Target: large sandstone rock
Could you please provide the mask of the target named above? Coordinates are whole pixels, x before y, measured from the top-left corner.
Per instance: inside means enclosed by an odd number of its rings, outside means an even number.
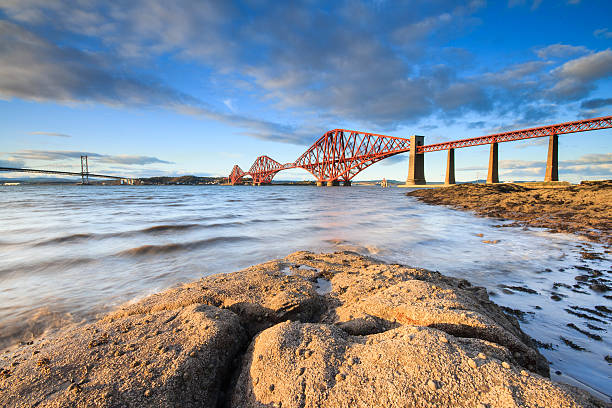
[[[316,321],[324,306],[319,296],[315,291],[315,284],[308,279],[298,276],[289,276],[285,271],[287,267],[283,262],[273,261],[228,274],[219,274],[150,296],[137,303],[126,305],[108,316],[109,320],[130,315],[170,309],[171,310],[193,304],[206,304],[231,310],[240,316],[242,324],[246,327],[251,335],[276,323],[287,320]]]
[[[475,347],[439,330],[411,325],[406,325],[378,334],[366,336],[352,336],[332,325],[285,322],[266,330],[258,335],[248,351],[248,355],[233,395],[232,406],[241,407],[487,407],[571,407],[592,406],[587,395],[564,388],[537,374],[524,370],[514,365],[505,365],[507,352],[493,343],[485,353],[480,352],[482,345]]]
[[[312,255],[296,253],[288,257],[297,263],[308,263],[330,278],[332,290],[329,295],[330,303],[336,305],[322,321],[337,324],[350,334],[368,334],[406,324],[437,328],[459,337],[480,339],[498,344],[512,352],[512,360],[526,368],[548,376],[548,364],[536,350],[531,340],[522,332],[516,319],[503,313],[499,307],[489,300],[486,290],[481,287],[472,287],[468,281],[443,276],[439,273],[421,269],[408,268],[365,259],[350,253],[334,254],[334,263],[327,262],[325,258],[311,259]]]
[[[218,402],[223,383],[228,375],[234,359],[245,344],[247,338],[236,316],[231,312],[204,305],[192,305],[187,307],[129,316],[111,321],[102,321],[66,332],[58,337],[21,348],[13,355],[0,378],[0,407],[124,407],[153,406],[214,407]]]
[[[273,261],[230,274],[215,275],[127,304],[95,323],[68,330],[19,348],[0,360],[0,406],[38,407],[99,406],[217,407],[418,406],[530,406],[600,406],[584,392],[547,380],[548,366],[514,317],[507,316],[489,300],[485,289],[471,286],[467,281],[443,276],[437,272],[385,264],[353,253],[317,254],[298,252],[282,260]]]

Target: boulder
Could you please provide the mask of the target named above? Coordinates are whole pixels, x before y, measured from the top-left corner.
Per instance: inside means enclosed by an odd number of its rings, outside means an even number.
[[[231,312],[204,305],[191,305],[173,310],[164,310],[98,322],[64,332],[59,336],[22,347],[15,352],[0,378],[0,407],[129,407],[144,406],[161,407],[178,406],[187,407],[216,406],[235,358],[246,344],[247,338],[237,316]]]
[[[287,321],[264,331],[257,336],[250,347],[232,397],[232,406],[249,408],[260,407],[491,407],[582,407],[597,406],[588,394],[552,382],[548,379],[514,364],[510,364],[508,351],[496,344],[457,338],[437,329],[407,324],[381,333],[364,336],[352,336],[334,325],[291,322]]]

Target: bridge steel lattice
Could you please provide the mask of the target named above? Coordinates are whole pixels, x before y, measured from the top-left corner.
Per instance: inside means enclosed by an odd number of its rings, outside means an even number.
[[[416,153],[421,153],[475,146],[502,142],[506,142],[534,138],[596,130],[610,128],[612,128],[612,116],[605,116],[607,117],[596,118],[538,127],[495,134],[466,139],[427,145],[418,148]]]
[[[454,149],[489,144],[491,145],[488,182],[498,182],[497,171],[497,143],[550,136],[549,151],[549,160],[546,176],[546,181],[557,181],[557,135],[612,128],[612,116],[602,117],[512,131],[465,139],[427,145],[422,144],[423,136],[414,136],[410,139],[345,129],[336,129],[328,131],[316,141],[295,162],[283,164],[265,155],[258,157],[248,171],[244,172],[238,165],[234,166],[227,180],[233,185],[241,182],[244,177],[252,176],[253,184],[269,184],[278,172],[288,169],[297,168],[305,169],[315,177],[318,185],[339,185],[340,181],[349,186],[351,181],[358,173],[375,163],[392,156],[411,151],[411,139],[416,146],[411,154],[410,175],[423,173],[423,153],[444,150],[449,150],[446,182],[454,185]],[[417,184],[424,184],[425,180],[423,176]],[[415,163],[421,169],[414,170]]]

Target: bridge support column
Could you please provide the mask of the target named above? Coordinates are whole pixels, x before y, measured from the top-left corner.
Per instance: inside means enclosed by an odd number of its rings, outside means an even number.
[[[328,188],[330,186],[339,186],[340,184],[339,180],[331,180],[327,181],[327,183]]]
[[[554,134],[549,137],[549,141],[547,163],[545,177],[546,182],[558,181],[558,134]]]
[[[491,144],[490,150],[489,165],[487,179],[487,184],[499,183],[498,168],[498,144],[499,143],[495,142]]]
[[[448,151],[447,164],[445,182],[446,185],[450,185],[455,184],[455,152],[453,148],[450,148]]]
[[[323,182],[321,181],[317,181],[316,184],[317,187],[321,187],[324,186]]]
[[[352,184],[353,183],[349,180],[344,180],[343,182],[343,186],[351,186]]]
[[[409,173],[406,182],[407,185],[422,185],[426,184],[425,178],[424,165],[424,153],[417,153],[417,147],[424,145],[424,136],[412,135],[410,141],[409,166]]]

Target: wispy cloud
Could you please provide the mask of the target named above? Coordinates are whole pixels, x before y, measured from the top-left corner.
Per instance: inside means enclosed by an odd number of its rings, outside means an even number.
[[[595,109],[603,107],[612,105],[612,98],[595,98],[597,99],[592,99],[583,101],[580,106],[581,108],[586,109]]]
[[[30,132],[31,135],[42,135],[46,136],[59,137],[68,138],[73,137],[70,135],[62,133],[52,132],[34,131],[36,132]]]
[[[600,38],[608,39],[612,38],[612,32],[609,31],[608,28],[602,28],[594,31],[594,33],[593,33],[595,37]]]
[[[559,44],[552,44],[548,46],[541,48],[536,51],[537,56],[542,59],[553,58],[564,58],[576,55],[588,53],[589,49],[584,46],[575,46],[564,44],[557,43]]]
[[[0,167],[18,168],[22,168],[25,167],[25,162],[22,160],[15,158],[9,158],[7,159],[0,159]]]
[[[91,152],[73,151],[56,151],[34,150],[22,150],[11,154],[10,160],[17,160],[48,161],[54,162],[72,159],[79,159],[83,154],[94,159],[98,162],[105,163],[111,163],[127,165],[165,164],[173,164],[173,162],[162,160],[158,158],[149,156],[115,155],[108,155]]]

